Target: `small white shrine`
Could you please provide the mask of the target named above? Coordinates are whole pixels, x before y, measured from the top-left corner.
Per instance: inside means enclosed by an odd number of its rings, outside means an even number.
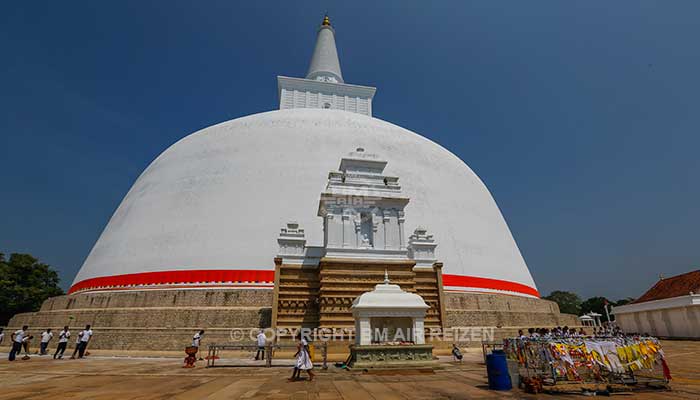
[[[364,293],[355,299],[351,308],[355,323],[355,344],[350,347],[351,355],[350,365],[355,368],[382,368],[424,366],[431,366],[433,362],[432,352],[433,346],[425,344],[424,321],[426,311],[429,307],[421,296],[402,290],[398,285],[390,283],[386,270],[384,282],[376,285],[374,290]]]
[[[355,322],[355,344],[360,345],[382,344],[391,343],[396,344],[400,343],[425,344],[424,331],[424,322],[425,312],[429,307],[419,295],[403,291],[398,285],[390,283],[387,272],[385,272],[385,281],[381,284],[377,284],[374,290],[363,294],[355,299],[351,308]]]

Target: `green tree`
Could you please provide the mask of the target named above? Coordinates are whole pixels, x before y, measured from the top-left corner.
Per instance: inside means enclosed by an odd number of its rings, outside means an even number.
[[[552,291],[549,296],[544,297],[544,299],[556,302],[559,306],[560,312],[565,313],[571,314],[580,315],[581,309],[581,301],[580,297],[576,294],[571,292],[563,291]]]
[[[58,274],[48,265],[40,262],[30,254],[11,254],[9,260],[5,260],[5,255],[0,252],[0,325],[6,325],[11,317],[17,313],[37,311],[46,298],[63,294],[63,290],[58,285],[59,281]]]
[[[604,308],[605,304],[611,304],[611,302],[604,297],[591,297],[583,302],[581,305],[581,312],[585,314],[585,313],[594,312],[600,314],[603,321],[607,320],[606,319],[606,313]]]
[[[631,297],[626,297],[628,298],[621,299],[616,302],[614,302],[613,306],[620,306],[628,304],[635,300],[635,299]]]

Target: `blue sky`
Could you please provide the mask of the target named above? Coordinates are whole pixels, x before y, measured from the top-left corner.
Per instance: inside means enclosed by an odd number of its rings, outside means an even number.
[[[332,17],[346,82],[378,86],[374,115],[422,134],[453,151],[476,171],[494,195],[543,295],[557,289],[572,290],[583,296],[603,295],[614,299],[639,295],[663,273],[667,276],[700,268],[699,222],[700,128],[700,54],[698,50],[700,1],[465,2],[274,2],[188,1],[18,2],[4,4],[0,21],[0,146],[1,150],[0,252],[28,252],[57,268],[67,288],[116,207],[142,170],[167,146],[197,129],[240,116],[277,108],[276,75],[304,76],[319,23],[326,9]]]

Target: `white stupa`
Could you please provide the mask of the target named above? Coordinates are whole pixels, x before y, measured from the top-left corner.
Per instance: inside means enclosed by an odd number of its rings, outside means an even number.
[[[443,274],[444,289],[450,291],[495,292],[526,296],[539,296],[534,282],[504,219],[485,185],[465,163],[448,150],[420,135],[372,116],[375,88],[344,83],[335,43],[335,33],[327,17],[320,27],[309,70],[305,78],[278,77],[280,106],[278,110],[247,116],[209,127],[185,137],[167,149],[149,165],[126,195],[89,254],[73,283],[70,292],[178,287],[241,287],[272,288],[274,272],[274,257],[278,250],[275,238],[281,226],[292,217],[304,228],[308,245],[322,245],[323,231],[316,213],[319,194],[326,185],[328,171],[335,168],[340,157],[352,149],[363,148],[382,155],[388,162],[388,172],[403,179],[403,193],[412,200],[406,207],[406,232],[412,232],[425,225],[439,242],[439,259],[444,263]]]

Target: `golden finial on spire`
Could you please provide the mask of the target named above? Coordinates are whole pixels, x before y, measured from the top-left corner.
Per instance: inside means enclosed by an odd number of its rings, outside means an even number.
[[[322,24],[322,26],[331,26],[330,20],[327,14],[324,17]]]

